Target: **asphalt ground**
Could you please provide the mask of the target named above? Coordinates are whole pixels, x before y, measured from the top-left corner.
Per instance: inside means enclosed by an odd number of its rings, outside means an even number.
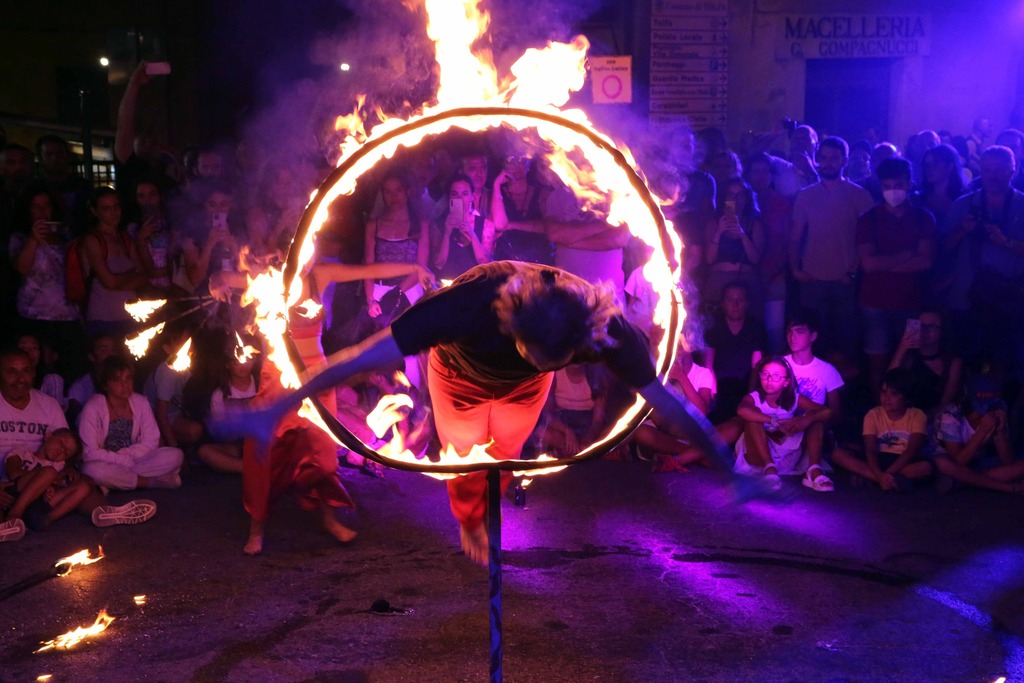
[[[814,493],[787,479],[782,500],[738,504],[719,474],[698,468],[687,474],[649,474],[642,463],[594,462],[534,481],[523,509],[504,502],[504,680],[509,682],[618,681],[828,681],[1024,681],[1024,498],[965,490],[941,495],[928,487],[905,495],[851,487],[840,477],[835,494]],[[380,480],[345,469],[346,482],[360,509],[342,516],[361,535],[342,547],[290,501],[281,501],[269,523],[264,553],[254,558],[241,554],[247,528],[238,478],[193,468],[181,490],[144,492],[159,504],[158,515],[144,525],[97,528],[78,517],[0,547],[0,589],[47,570],[60,557],[102,544],[105,559],[0,600],[0,681],[33,681],[47,673],[52,681],[330,682],[487,681],[489,672],[488,573],[462,555],[442,484],[423,475],[390,471]],[[33,653],[41,642],[93,621],[102,607],[116,618],[105,632],[71,650]]]

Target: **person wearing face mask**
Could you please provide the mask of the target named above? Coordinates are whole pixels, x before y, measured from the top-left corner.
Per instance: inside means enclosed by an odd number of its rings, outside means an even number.
[[[856,230],[856,245],[863,278],[858,301],[863,316],[864,334],[864,350],[868,358],[871,386],[876,392],[879,388],[889,359],[906,326],[923,302],[924,284],[934,261],[936,224],[933,215],[926,209],[913,206],[908,200],[912,165],[905,159],[896,157],[882,161],[877,170],[883,201],[859,217]]]

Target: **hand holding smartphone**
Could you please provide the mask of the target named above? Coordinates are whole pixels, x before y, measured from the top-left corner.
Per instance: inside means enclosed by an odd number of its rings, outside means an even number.
[[[450,214],[458,217],[460,221],[463,220],[465,213],[464,203],[462,198],[452,198],[450,201]]]
[[[904,334],[904,338],[906,339],[909,347],[917,347],[920,343],[920,336],[921,324],[920,319],[912,318],[907,320]]]
[[[223,212],[216,212],[211,214],[211,226],[214,231],[227,231],[228,227],[227,218],[227,213]]]

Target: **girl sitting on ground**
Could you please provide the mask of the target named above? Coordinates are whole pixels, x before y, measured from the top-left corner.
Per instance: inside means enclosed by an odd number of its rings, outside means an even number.
[[[796,382],[792,369],[782,356],[769,356],[761,360],[755,367],[751,382],[752,391],[741,400],[737,415],[745,422],[744,431],[737,442],[735,472],[748,475],[761,474],[769,488],[776,490],[781,488],[780,474],[799,475],[807,472],[807,459],[802,447],[804,432],[812,423],[828,421],[830,409],[796,393]],[[805,485],[813,488],[805,477]]]

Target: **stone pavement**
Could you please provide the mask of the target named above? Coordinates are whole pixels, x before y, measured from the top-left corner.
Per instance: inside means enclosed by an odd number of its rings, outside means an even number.
[[[527,508],[504,507],[504,681],[514,682],[752,681],[821,682],[1024,680],[1024,498],[978,492],[887,494],[871,488],[851,489],[840,479],[837,493],[818,495],[788,480],[783,501],[737,504],[718,474],[699,469],[687,474],[649,474],[640,463],[596,462],[537,480],[529,490]],[[356,542],[342,548],[290,501],[281,502],[270,522],[263,556],[249,558],[240,553],[247,527],[237,478],[195,469],[181,490],[145,492],[160,504],[156,518],[140,526],[97,529],[78,517],[0,547],[0,589],[45,569],[60,557],[102,543],[105,559],[0,601],[0,681],[30,681],[49,673],[52,681],[338,682],[484,681],[488,680],[488,585],[486,571],[462,557],[442,484],[419,474],[391,472],[379,480],[345,469],[347,484],[361,508],[344,519],[361,532]],[[31,654],[40,642],[92,621],[104,606],[116,619],[105,633],[69,651]],[[382,600],[406,613],[375,613],[370,607]]]

